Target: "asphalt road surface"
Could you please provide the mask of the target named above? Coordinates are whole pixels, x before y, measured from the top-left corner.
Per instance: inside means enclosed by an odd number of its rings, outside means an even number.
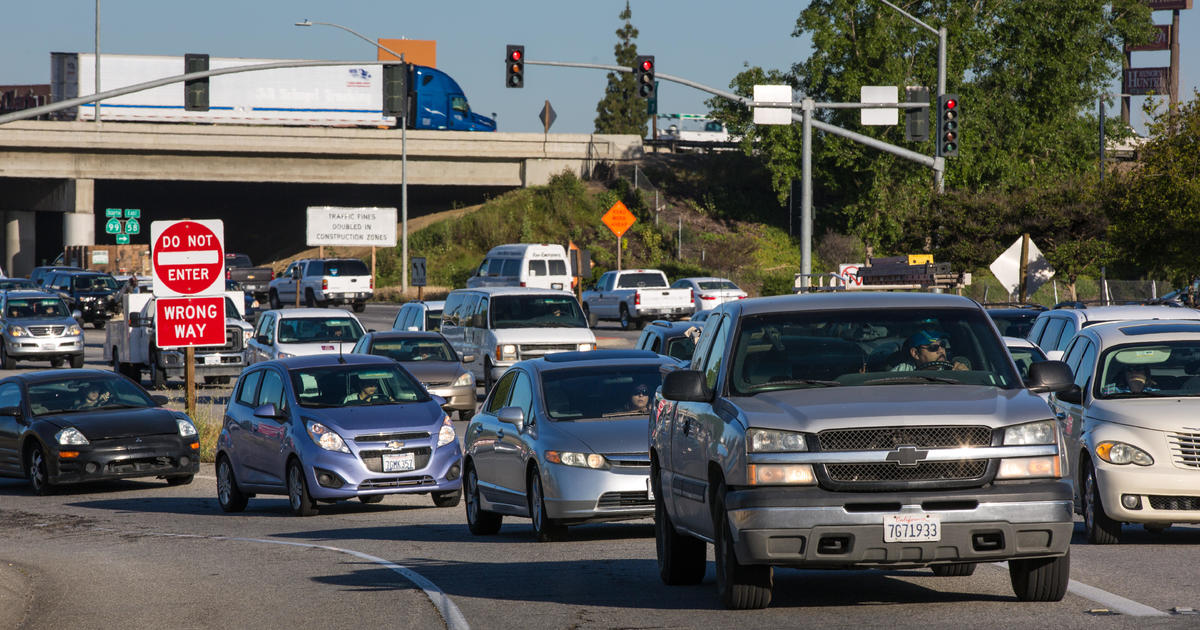
[[[360,628],[368,625],[408,628],[786,628],[805,627],[1200,628],[1200,560],[1200,527],[1175,527],[1158,536],[1127,525],[1123,544],[1103,547],[1085,544],[1079,524],[1072,549],[1072,588],[1059,603],[1017,603],[1004,567],[987,563],[969,577],[939,578],[927,570],[885,571],[777,571],[772,607],[758,611],[725,611],[715,598],[712,558],[704,584],[667,588],[657,577],[652,520],[572,527],[565,542],[535,543],[528,520],[507,517],[497,536],[476,537],[468,532],[462,506],[436,509],[428,496],[393,496],[374,506],[352,501],[323,507],[318,517],[291,517],[285,497],[256,497],[242,514],[226,515],[217,506],[212,465],[204,465],[193,484],[174,488],[152,479],[78,486],[49,497],[34,497],[23,480],[0,479],[0,629],[83,627],[160,628]],[[387,329],[396,308],[372,304],[362,319],[368,328]],[[629,347],[637,335],[606,327],[596,330],[603,347]],[[103,331],[88,331],[88,367],[104,367],[99,355]],[[218,407],[229,388],[204,388],[203,394]],[[22,370],[49,367],[20,364]]]

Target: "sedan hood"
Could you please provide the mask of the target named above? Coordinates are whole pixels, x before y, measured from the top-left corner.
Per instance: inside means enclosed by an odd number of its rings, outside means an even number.
[[[995,428],[1022,422],[1049,419],[1052,415],[1047,403],[1035,394],[1023,389],[1006,390],[983,386],[930,384],[926,385],[893,385],[787,390],[726,399],[753,419],[752,426],[785,430],[815,432],[830,429],[867,426],[984,425]]]
[[[619,453],[648,453],[648,417],[634,417],[614,419],[573,421],[560,421],[552,423],[557,433],[578,441],[593,452],[604,454]]]
[[[450,383],[465,371],[461,363],[456,361],[427,361],[403,361],[399,363],[405,368],[416,378],[423,383]]]
[[[404,430],[424,429],[436,434],[445,413],[433,400],[419,403],[401,403],[389,405],[372,405],[325,408],[309,408],[301,407],[301,415],[305,418],[320,422],[335,430],[346,439],[350,439],[355,435],[365,433],[375,433]]]
[[[1172,398],[1147,398],[1104,400],[1093,400],[1086,413],[1088,419],[1159,431],[1200,431],[1200,397],[1174,397]]]
[[[47,423],[59,429],[73,426],[80,431],[90,440],[114,439],[148,435],[173,434],[178,433],[177,414],[169,409],[152,407],[136,409],[113,409],[57,414],[37,417],[37,421]]]

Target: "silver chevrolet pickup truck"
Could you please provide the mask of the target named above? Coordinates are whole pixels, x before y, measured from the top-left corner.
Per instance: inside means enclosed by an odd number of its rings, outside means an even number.
[[[937,576],[970,576],[978,562],[1008,561],[1012,587],[1020,601],[1059,601],[1068,586],[1073,506],[1062,432],[1051,410],[1035,391],[1064,391],[1073,385],[1068,367],[1057,360],[1036,364],[1024,383],[985,311],[971,299],[948,295],[905,293],[837,293],[750,299],[721,305],[709,319],[689,367],[666,375],[653,408],[649,432],[658,565],[665,584],[696,584],[704,577],[707,542],[715,545],[717,594],[727,608],[763,608],[771,602],[774,566],[841,569],[930,567]]]

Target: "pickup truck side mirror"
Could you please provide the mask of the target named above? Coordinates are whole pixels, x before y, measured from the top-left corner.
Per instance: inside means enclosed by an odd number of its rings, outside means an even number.
[[[21,417],[21,408],[17,406],[9,406],[7,407],[0,407],[0,417]]]
[[[1073,384],[1069,389],[1056,393],[1058,400],[1071,404],[1079,405],[1082,404],[1083,393],[1081,388],[1078,386]]]
[[[475,359],[475,355],[463,355],[461,358],[461,362],[465,364],[473,363]]]
[[[1074,386],[1074,379],[1070,369],[1065,362],[1054,360],[1050,360],[1031,364],[1029,374],[1026,384],[1029,390],[1036,393],[1051,392],[1062,393],[1067,391]]]
[[[665,399],[674,401],[697,402],[708,402],[712,398],[707,389],[703,372],[696,370],[678,370],[665,375],[662,386],[662,394]]]
[[[71,311],[71,317],[77,320],[81,320],[83,316],[81,311],[77,309]]]
[[[141,327],[145,324],[140,313],[131,313],[128,317],[128,325],[132,328]]]
[[[295,267],[297,268],[293,268],[290,275],[292,279],[299,280],[300,276],[300,267]]]
[[[270,340],[268,336],[264,334],[260,334],[254,338],[256,342],[265,345],[270,345]]]

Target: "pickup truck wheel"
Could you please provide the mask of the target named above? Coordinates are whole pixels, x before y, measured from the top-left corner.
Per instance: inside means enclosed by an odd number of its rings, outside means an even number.
[[[743,565],[738,561],[724,503],[725,487],[723,482],[717,486],[713,511],[716,566],[716,581],[719,600],[729,609],[759,609],[767,607],[771,602],[773,587],[773,568],[769,565]]]
[[[106,322],[102,320],[101,321],[97,321],[93,322],[93,328],[98,330],[101,329],[105,328]]]
[[[357,302],[353,304],[353,311],[357,313],[361,313],[365,311],[366,306],[366,302]]]
[[[83,367],[84,361],[84,355],[72,355],[69,359],[69,363],[71,368],[78,369]]]
[[[155,356],[150,365],[150,378],[153,389],[162,389],[166,387],[167,383],[166,375],[164,370],[158,366],[158,360]]]
[[[698,584],[703,580],[706,568],[706,542],[676,531],[666,509],[662,493],[657,482],[655,482],[655,528],[657,561],[660,577],[663,583],[669,585],[687,585]],[[657,481],[658,470],[653,473]]]
[[[1085,475],[1082,494],[1085,530],[1088,542],[1092,544],[1116,544],[1119,540],[1121,533],[1121,523],[1110,518],[1105,512],[1101,498],[1094,466],[1090,461],[1085,461]]]
[[[624,304],[620,306],[619,321],[622,330],[629,330],[636,326],[636,321],[632,318],[631,318],[627,308]]]
[[[269,293],[268,301],[271,308],[277,310],[282,308],[282,304],[280,299],[276,290],[272,289]]]
[[[318,306],[318,303],[312,290],[310,289],[306,289],[305,294],[305,306],[310,308],[314,308]]]
[[[930,567],[935,576],[944,577],[962,577],[969,576],[973,574],[977,565],[976,563],[956,563],[952,564],[933,565]]]
[[[589,328],[595,328],[598,323],[598,318],[593,314],[591,312],[588,306],[585,303],[582,307],[586,320],[588,324]]]
[[[472,464],[468,463],[466,469],[464,495],[465,493],[465,508],[467,521],[470,532],[475,535],[491,535],[498,532],[502,523],[502,515],[486,511],[482,509],[480,500],[477,475]]]
[[[1061,557],[1049,558],[1017,559],[1008,560],[1011,584],[1018,599],[1022,601],[1054,602],[1062,600],[1067,590],[1070,570],[1069,548],[1067,553]]]
[[[538,542],[550,542],[563,539],[566,531],[566,527],[548,515],[546,508],[543,490],[539,472],[534,468],[530,474],[528,488],[529,509],[534,533]]]

